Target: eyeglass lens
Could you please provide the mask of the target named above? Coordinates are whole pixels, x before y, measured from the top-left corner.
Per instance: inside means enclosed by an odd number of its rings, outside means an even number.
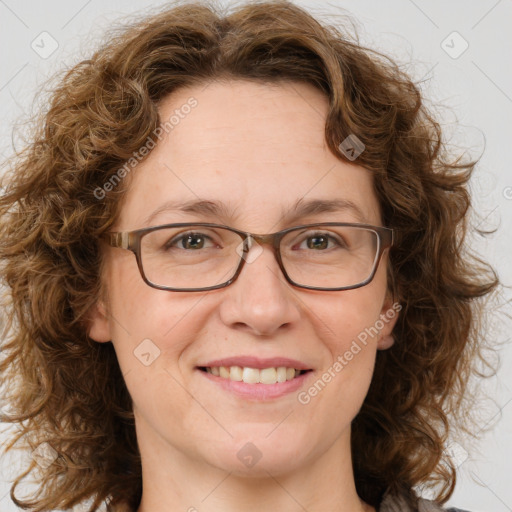
[[[141,258],[144,274],[149,281],[156,285],[177,288],[204,288],[221,284],[231,279],[239,266],[242,258],[248,256],[243,251],[243,240],[237,233],[221,227],[187,226],[185,227],[168,227],[146,233],[141,240]],[[365,281],[373,271],[379,248],[379,239],[377,233],[371,229],[352,226],[319,226],[298,229],[287,232],[281,240],[280,249],[283,266],[290,279],[299,285],[323,288],[335,288],[356,285]]]

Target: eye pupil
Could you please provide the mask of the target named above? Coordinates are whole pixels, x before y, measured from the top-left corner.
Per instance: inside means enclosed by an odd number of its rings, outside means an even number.
[[[308,240],[308,248],[315,249],[322,248],[326,248],[328,243],[327,237],[323,236],[317,236],[315,237],[310,237]]]
[[[190,235],[183,239],[183,246],[186,248],[202,248],[204,244],[204,238],[198,235]],[[194,242],[194,241],[200,241],[195,243]]]

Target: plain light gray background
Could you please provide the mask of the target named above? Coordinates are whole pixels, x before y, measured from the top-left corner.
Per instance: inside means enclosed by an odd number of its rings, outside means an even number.
[[[310,9],[315,14],[335,24],[331,13],[352,15],[357,20],[361,42],[397,58],[417,80],[422,80],[422,87],[427,97],[448,107],[436,110],[443,115],[454,144],[471,148],[473,155],[479,155],[485,145],[485,151],[472,182],[475,207],[480,216],[480,227],[498,227],[497,234],[487,239],[475,237],[474,245],[497,269],[505,285],[512,285],[512,178],[510,153],[512,133],[512,73],[510,63],[512,52],[512,0],[453,1],[435,0],[346,0],[328,2],[298,1],[294,2]],[[122,17],[165,4],[140,0],[48,0],[44,2],[0,0],[0,158],[10,155],[13,123],[31,110],[34,95],[51,74],[86,57],[112,23]],[[481,443],[466,451],[455,443],[453,451],[459,465],[459,478],[456,490],[448,504],[477,512],[512,512],[512,351],[509,341],[511,323],[502,314],[491,321],[493,328],[489,335],[506,344],[500,353],[501,365],[497,377],[481,384],[493,399],[482,411],[482,425],[494,425],[493,430],[484,436]],[[8,479],[20,465],[19,456],[0,458],[0,512],[18,511],[8,496]],[[504,304],[503,313],[511,311],[510,304]]]

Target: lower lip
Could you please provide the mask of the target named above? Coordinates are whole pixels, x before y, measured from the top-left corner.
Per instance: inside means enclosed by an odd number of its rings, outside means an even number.
[[[214,383],[218,384],[222,388],[243,398],[262,401],[278,398],[298,390],[303,385],[305,380],[314,372],[310,371],[302,374],[291,380],[280,383],[270,384],[249,384],[242,381],[235,381],[210,374],[210,373],[197,369],[197,371]]]

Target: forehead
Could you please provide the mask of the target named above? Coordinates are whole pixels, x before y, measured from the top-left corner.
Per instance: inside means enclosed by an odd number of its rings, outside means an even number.
[[[123,202],[119,219],[119,229],[134,229],[142,226],[149,215],[165,203],[211,200],[225,205],[232,222],[245,223],[242,229],[261,229],[272,225],[299,201],[340,199],[357,205],[368,222],[377,223],[380,217],[370,172],[360,166],[343,162],[327,148],[324,134],[328,100],[322,92],[307,84],[286,82],[269,84],[246,81],[215,82],[179,89],[164,99],[159,107],[162,126],[167,122],[173,127],[164,133],[148,157],[135,167],[130,177],[131,183]],[[167,218],[167,222],[184,221],[182,212]],[[346,220],[362,221],[354,218]]]

